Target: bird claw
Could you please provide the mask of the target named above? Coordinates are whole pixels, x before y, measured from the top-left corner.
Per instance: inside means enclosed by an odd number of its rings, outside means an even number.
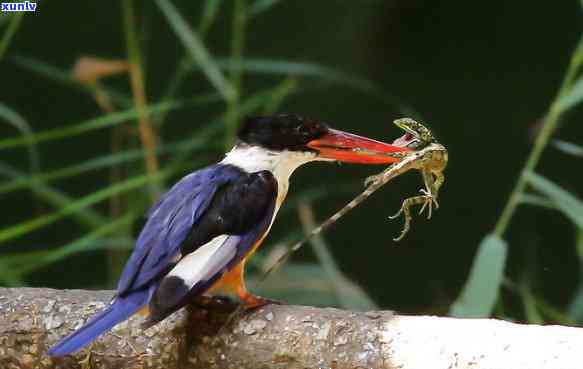
[[[240,303],[228,296],[219,295],[209,296],[204,295],[198,296],[193,300],[194,305],[204,309],[225,312],[232,312],[241,306],[246,310],[252,311],[269,304],[281,305],[285,303],[278,300],[269,299],[248,293],[242,298]]]
[[[269,304],[281,305],[285,304],[285,303],[279,300],[270,299],[261,297],[256,295],[253,295],[249,294],[243,302],[245,310],[255,310]]]

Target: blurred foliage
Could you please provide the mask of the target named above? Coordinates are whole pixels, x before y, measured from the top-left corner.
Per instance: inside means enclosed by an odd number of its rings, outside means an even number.
[[[531,205],[542,205],[546,207],[554,207],[563,212],[579,229],[583,229],[583,203],[574,195],[533,172],[538,163],[545,147],[556,129],[562,115],[583,101],[583,76],[579,77],[583,60],[583,35],[573,54],[563,82],[543,121],[533,148],[494,230],[481,243],[468,280],[459,298],[451,307],[450,315],[462,317],[490,317],[498,297],[498,292],[502,284],[508,246],[506,242],[501,238],[509,225],[516,209],[525,194],[528,185],[544,196],[534,201],[529,197]],[[533,298],[532,293],[528,288],[522,295],[526,309],[526,316],[529,321],[542,324],[544,320],[539,314],[537,305]],[[577,144],[554,143],[559,148],[572,154],[577,153]]]
[[[506,262],[507,252],[507,246],[506,242],[495,235],[488,235],[481,243],[478,249],[478,253],[475,258],[469,277],[459,297],[450,308],[450,316],[463,317],[471,317],[476,318],[489,316],[493,310],[495,304],[498,299],[498,292],[503,280],[504,268]]]
[[[182,175],[211,162],[234,142],[237,123],[247,114],[276,112],[295,96],[328,88],[344,88],[395,109],[404,115],[419,117],[416,108],[384,89],[383,84],[319,63],[275,57],[246,57],[247,33],[256,18],[269,15],[282,0],[201,0],[198,21],[178,1],[156,0],[152,6],[146,6],[134,0],[124,0],[120,8],[121,28],[120,43],[125,42],[125,55],[92,57],[80,55],[72,69],[34,56],[14,40],[23,26],[23,14],[0,15],[0,61],[14,65],[35,77],[82,94],[95,105],[98,115],[44,129],[40,122],[27,120],[26,106],[12,106],[0,100],[0,122],[19,134],[0,138],[0,199],[29,192],[40,206],[25,218],[0,227],[0,284],[11,286],[28,285],[31,274],[80,254],[94,255],[105,250],[107,257],[107,276],[94,282],[97,287],[113,285],[133,245],[137,225],[158,194]],[[445,303],[436,303],[431,312],[448,310],[451,315],[469,317],[495,316],[538,323],[551,322],[583,324],[583,203],[576,193],[541,175],[535,171],[549,143],[563,155],[575,157],[580,167],[574,171],[581,175],[583,147],[577,139],[565,140],[551,139],[557,128],[583,100],[583,79],[581,72],[583,45],[581,40],[574,51],[559,90],[540,123],[534,145],[505,206],[491,232],[473,235],[475,239],[481,238],[465,284],[457,297],[447,295]],[[525,205],[562,214],[572,225],[575,236],[572,246],[579,262],[579,281],[566,304],[553,304],[540,292],[536,257],[529,258],[519,273],[507,274],[512,239],[506,237],[517,208]],[[370,297],[364,284],[355,282],[345,273],[321,236],[312,241],[314,262],[294,259],[254,289],[261,294],[293,302],[364,310],[377,308],[376,298]],[[181,55],[159,94],[148,89],[148,76],[166,75],[167,70],[149,63],[147,50],[149,34],[154,31],[168,33],[179,46]],[[310,204],[331,195],[358,193],[358,184],[352,181],[308,189],[293,195],[281,212],[299,209],[299,218],[305,232],[316,225]],[[108,148],[96,155],[80,143],[68,163],[44,163],[41,152],[66,142],[104,138]],[[276,259],[273,255],[302,234],[300,227],[291,230],[271,253],[261,252],[249,263],[252,281]],[[197,120],[189,135],[177,138],[172,129],[178,123],[167,116],[181,111],[198,111]],[[72,230],[67,239],[55,246],[41,243],[42,233],[62,222]],[[220,37],[229,47],[228,57],[218,57],[214,47],[213,25],[228,18],[229,28],[220,28]],[[95,189],[73,188],[66,183],[75,183],[90,175],[98,176],[108,184]],[[251,81],[259,75],[269,75],[272,84],[259,88]],[[7,154],[17,155],[25,149],[26,159],[10,161]],[[192,89],[181,88],[196,77],[199,85]],[[26,248],[13,247],[12,242],[30,240]],[[379,288],[385,288],[384,271],[379,271]],[[485,188],[471,188],[473,195],[478,197]],[[153,20],[164,26],[164,30],[152,29]],[[488,168],[483,175],[488,178],[494,169]],[[421,234],[430,244],[432,235]],[[451,150],[454,155],[466,155],[461,151]],[[66,278],[60,287],[68,287]]]

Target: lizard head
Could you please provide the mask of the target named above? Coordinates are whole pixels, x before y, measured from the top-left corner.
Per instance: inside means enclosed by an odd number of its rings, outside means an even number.
[[[405,131],[405,134],[394,141],[393,145],[410,148],[415,150],[420,149],[437,141],[429,129],[420,123],[410,118],[402,118],[394,121],[394,124]]]

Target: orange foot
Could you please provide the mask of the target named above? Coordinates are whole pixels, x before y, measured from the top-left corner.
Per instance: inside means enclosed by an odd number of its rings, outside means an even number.
[[[284,302],[276,300],[264,298],[250,293],[243,288],[242,288],[237,291],[237,293],[243,304],[246,310],[256,309],[262,307],[268,304],[275,304],[280,305]]]
[[[245,309],[253,309],[258,308],[267,304],[281,304],[281,302],[260,297],[252,294],[247,291],[243,277],[244,271],[244,262],[241,263],[223,275],[219,281],[215,284],[209,292],[214,293],[226,293],[230,295],[236,295],[242,302]]]

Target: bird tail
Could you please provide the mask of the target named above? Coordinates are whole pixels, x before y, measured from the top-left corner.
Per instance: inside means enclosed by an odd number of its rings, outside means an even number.
[[[119,323],[129,318],[141,308],[148,303],[151,296],[149,289],[136,291],[125,297],[118,297],[106,308],[90,319],[84,326],[62,339],[49,349],[48,355],[53,356],[63,356],[71,353],[83,347]]]

